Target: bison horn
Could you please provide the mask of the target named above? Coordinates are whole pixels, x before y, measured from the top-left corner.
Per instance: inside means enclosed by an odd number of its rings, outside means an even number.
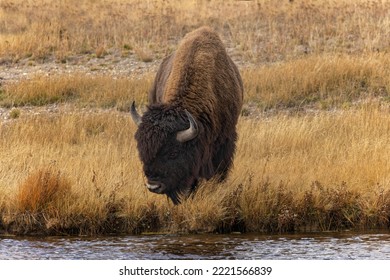
[[[135,106],[135,102],[134,100],[131,106],[131,111],[130,109],[131,116],[136,125],[139,126],[141,123],[142,122],[141,117],[136,110]]]
[[[190,123],[190,127],[188,129],[184,130],[178,132],[176,138],[179,142],[186,142],[191,140],[195,138],[198,134],[198,127],[196,122],[192,115],[186,110],[185,111],[185,112],[187,116]]]

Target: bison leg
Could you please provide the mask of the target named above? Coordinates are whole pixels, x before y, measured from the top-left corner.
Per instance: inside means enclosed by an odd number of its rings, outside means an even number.
[[[216,170],[216,175],[218,176],[218,180],[221,182],[225,180],[227,178],[228,174],[233,162],[233,158],[236,146],[235,143],[237,138],[237,134],[235,131],[231,137],[227,138],[220,144],[217,146],[219,147],[216,153],[214,154],[213,161],[214,170]]]

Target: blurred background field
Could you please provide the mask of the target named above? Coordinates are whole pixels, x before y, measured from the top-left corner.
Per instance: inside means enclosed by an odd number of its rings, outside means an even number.
[[[75,54],[90,54],[101,58],[113,48],[118,50],[125,56],[134,52],[143,60],[159,59],[174,50],[178,41],[188,32],[202,25],[210,25],[220,33],[228,48],[245,62],[274,62],[292,59],[310,54],[338,53],[357,54],[375,52],[385,52],[389,50],[389,14],[390,5],[388,1],[352,0],[331,1],[313,0],[272,1],[266,0],[242,1],[214,1],[198,0],[176,1],[171,0],[159,1],[116,0],[112,1],[70,0],[59,1],[49,0],[26,1],[16,0],[3,0],[0,5],[0,48],[2,57],[16,60],[28,57],[34,60],[45,60],[53,57],[62,63]]]
[[[91,0],[37,1],[3,0],[0,4],[0,232],[20,234],[90,234],[164,232],[277,232],[388,228],[390,216],[390,166],[389,162],[390,116],[389,100],[390,84],[390,1],[347,0],[337,1],[304,0],[268,1],[179,1]],[[203,182],[197,194],[176,208],[164,197],[149,193],[144,186],[144,180],[133,137],[136,128],[129,118],[128,109],[134,99],[142,108],[147,102],[147,93],[161,59],[173,51],[185,33],[203,25],[209,25],[219,33],[229,53],[240,69],[245,86],[245,103],[239,123],[239,139],[234,166],[230,177],[225,183]]]

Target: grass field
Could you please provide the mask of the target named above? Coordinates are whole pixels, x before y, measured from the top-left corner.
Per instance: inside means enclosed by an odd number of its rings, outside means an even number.
[[[28,57],[33,60],[44,61],[52,56],[62,62],[72,55],[85,53],[97,56],[102,56],[113,48],[121,50],[124,56],[132,52],[151,55],[157,59],[171,52],[176,46],[177,42],[188,32],[201,25],[210,25],[219,32],[227,45],[241,60],[255,62],[272,62],[292,59],[309,54],[336,53],[356,54],[388,51],[390,43],[389,32],[390,23],[388,12],[390,8],[389,1],[352,0],[330,1],[315,0],[277,1],[265,0],[243,1],[232,0],[226,1],[218,0],[214,1],[198,0],[176,1],[171,0],[161,1],[116,0],[112,1],[70,0],[63,1],[45,0],[30,1],[14,0],[2,0],[0,6],[0,55],[15,61]]]
[[[206,24],[217,30],[240,69],[244,80],[245,102],[238,126],[239,140],[233,169],[228,180],[222,184],[203,182],[195,196],[174,207],[165,197],[147,192],[133,135],[136,129],[129,116],[128,109],[133,99],[143,107],[155,73],[151,70],[134,76],[81,72],[30,75],[26,78],[0,82],[0,233],[25,234],[92,234],[163,232],[185,233],[246,231],[256,232],[326,231],[331,230],[388,228],[390,220],[390,52],[390,1],[346,0],[334,2],[316,0],[272,1],[116,1],[69,0],[65,1],[43,0],[39,1],[3,0],[0,4],[0,64],[9,68],[43,66],[49,62],[67,66],[74,57],[83,57],[82,61],[103,58],[111,53],[119,53],[122,58],[134,56],[142,63],[157,61],[175,49],[179,40],[190,30]]]

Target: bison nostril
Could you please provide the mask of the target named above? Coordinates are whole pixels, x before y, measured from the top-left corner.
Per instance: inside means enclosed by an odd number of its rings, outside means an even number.
[[[161,178],[160,177],[159,174],[155,172],[152,168],[146,168],[148,169],[144,169],[144,173],[148,180],[157,181]]]
[[[145,176],[147,177],[147,181],[150,182],[152,182],[157,183],[161,181],[161,178],[157,176]]]

